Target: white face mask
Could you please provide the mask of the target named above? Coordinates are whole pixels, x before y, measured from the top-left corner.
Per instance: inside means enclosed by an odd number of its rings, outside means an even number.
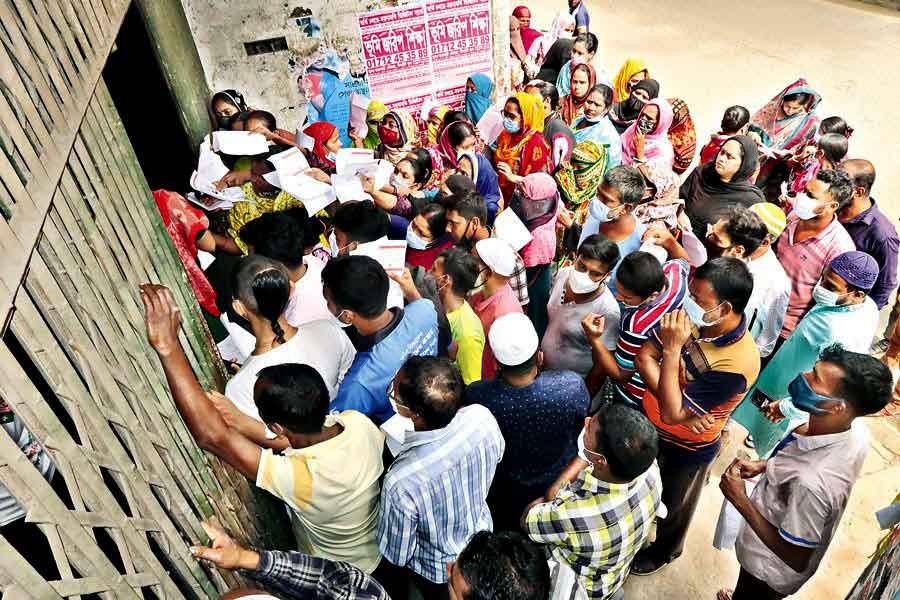
[[[392,175],[391,176],[389,181],[392,186],[397,189],[404,188],[408,188],[407,182],[403,178],[396,174]]]
[[[339,254],[340,249],[337,242],[336,237],[333,231],[329,234],[328,241],[329,247],[330,249],[330,253],[333,258],[336,258]]]
[[[839,293],[824,288],[821,281],[818,281],[813,290],[812,296],[815,302],[819,305],[829,307],[833,307],[838,306],[838,303],[843,296],[838,294]]]
[[[724,303],[720,304],[708,311],[701,306],[690,296],[685,297],[683,307],[693,324],[699,328],[702,327],[709,327],[717,324],[723,319],[721,318],[714,321],[705,321],[705,315],[719,308]]]
[[[795,199],[793,207],[793,212],[802,220],[810,220],[820,216],[815,211],[818,206],[818,202],[806,194],[801,192]]]
[[[611,215],[611,209],[598,199],[594,198],[589,205],[589,212],[595,219],[601,223],[611,222],[616,218]]]
[[[597,456],[603,456],[602,454],[589,450],[585,446],[584,439],[586,430],[587,429],[583,428],[580,433],[577,439],[578,452],[578,456],[587,462],[593,464],[593,461],[590,457],[591,453]]]
[[[601,121],[606,115],[603,113],[597,115],[593,117],[589,116],[586,112],[584,115],[585,120],[592,123],[597,123]]]
[[[418,235],[413,228],[412,223],[407,227],[406,240],[409,248],[416,250],[425,250],[429,243]]]
[[[568,284],[572,292],[576,294],[585,294],[592,293],[598,289],[602,282],[592,280],[587,272],[581,272],[573,268],[568,277]]]

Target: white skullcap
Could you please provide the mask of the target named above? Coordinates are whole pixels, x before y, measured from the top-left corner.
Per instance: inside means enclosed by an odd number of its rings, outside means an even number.
[[[516,265],[516,252],[508,242],[497,238],[486,238],[475,243],[475,249],[478,256],[492,271],[504,277],[509,277],[514,273]]]
[[[521,313],[511,313],[502,316],[495,320],[491,326],[488,335],[490,347],[498,363],[507,366],[515,366],[525,363],[538,351],[539,342],[537,334],[533,324],[527,316]]]

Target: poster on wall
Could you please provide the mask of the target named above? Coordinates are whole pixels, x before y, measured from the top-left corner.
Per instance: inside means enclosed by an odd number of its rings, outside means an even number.
[[[473,74],[481,72],[492,74],[492,53],[490,25],[490,0],[431,0],[426,3],[430,54],[437,85],[434,91],[437,102],[457,109],[463,103],[466,79]]]
[[[349,105],[350,98],[354,93],[364,96],[369,96],[369,89],[364,74],[354,72],[347,57],[329,49],[324,52],[322,57],[312,63],[306,68],[303,79],[304,91],[308,100],[307,113],[308,122],[329,121],[337,126],[341,140],[345,147],[350,145],[351,141],[348,135]]]
[[[393,108],[402,108],[417,116],[423,103],[430,99],[457,109],[462,106],[467,78],[475,72],[492,72],[492,55],[490,21],[490,0],[431,0],[426,2],[364,13],[358,16],[370,94]]]

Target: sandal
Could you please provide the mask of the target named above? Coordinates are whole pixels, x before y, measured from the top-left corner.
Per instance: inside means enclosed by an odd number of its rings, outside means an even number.
[[[734,590],[730,589],[722,589],[717,592],[716,600],[731,600]]]

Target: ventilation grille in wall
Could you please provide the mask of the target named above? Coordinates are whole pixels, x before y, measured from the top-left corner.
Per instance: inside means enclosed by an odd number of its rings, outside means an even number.
[[[286,51],[288,47],[285,36],[280,37],[254,41],[244,43],[246,54],[251,56],[282,51]]]

